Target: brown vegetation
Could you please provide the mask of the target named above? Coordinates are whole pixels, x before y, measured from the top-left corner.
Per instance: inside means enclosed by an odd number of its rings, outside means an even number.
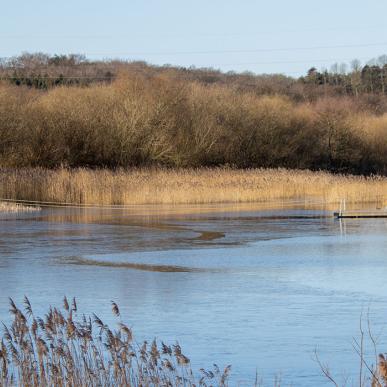
[[[63,308],[50,308],[44,318],[35,315],[29,300],[25,298],[23,311],[10,299],[10,312],[14,319],[10,326],[4,326],[4,332],[0,345],[0,386],[176,386],[227,386],[230,366],[221,371],[216,365],[209,372],[203,369],[195,376],[191,369],[190,361],[182,352],[179,344],[171,346],[154,341],[149,344],[145,341],[141,345],[135,342],[130,328],[121,321],[119,307],[112,301],[112,312],[117,318],[118,329],[114,330],[102,322],[98,316],[76,318],[77,306],[75,298],[71,304],[64,298]]]
[[[148,78],[135,76],[126,76],[109,85],[94,85],[86,88],[74,87],[60,87],[47,91],[0,85],[0,165],[4,167],[107,167],[111,168],[155,165],[173,167],[233,166],[239,168],[263,167],[270,168],[277,167],[309,169],[325,169],[337,172],[368,173],[387,173],[387,120],[385,115],[375,115],[360,107],[356,101],[344,98],[325,98],[313,103],[296,104],[284,96],[258,96],[248,92],[243,93],[223,86],[206,86],[193,82],[181,82],[165,77]]]
[[[150,66],[140,62],[131,63],[118,61],[90,62],[80,56],[49,56],[42,54],[26,54],[0,63],[0,131],[0,167],[60,167],[123,168],[148,166],[181,167],[196,167],[230,166],[238,168],[295,168],[370,175],[387,173],[387,99],[383,73],[387,66],[365,67],[357,78],[368,83],[352,92],[341,92],[355,83],[350,74],[320,73],[313,69],[303,78],[297,80],[279,75],[261,76],[246,74],[223,73],[206,69],[201,70]]]
[[[165,204],[224,203],[278,202],[295,199],[313,203],[328,204],[338,203],[342,199],[346,199],[348,203],[377,203],[384,205],[383,200],[387,199],[387,178],[343,175],[334,175],[330,173],[279,169],[256,169],[244,170],[225,168],[177,169],[147,169],[115,170],[65,169],[53,170],[29,168],[25,169],[0,169],[0,198],[49,202],[100,205]]]
[[[117,320],[117,330],[106,324],[97,315],[77,317],[78,309],[75,298],[70,302],[65,296],[62,308],[50,307],[43,318],[35,314],[29,299],[24,297],[24,309],[17,307],[11,298],[9,311],[13,320],[9,325],[3,324],[3,334],[0,341],[0,385],[5,387],[12,386],[125,386],[141,387],[148,386],[193,387],[197,386],[228,387],[231,370],[230,365],[221,370],[215,363],[212,369],[206,370],[202,368],[197,372],[192,371],[190,359],[182,353],[179,343],[171,346],[157,341],[139,343],[135,341],[131,328],[122,321],[118,305],[112,301],[111,306],[112,312]],[[382,353],[377,357],[375,338],[369,330],[370,337],[373,347],[377,364],[371,365],[365,357],[364,332],[361,327],[360,341],[354,340],[354,349],[360,360],[359,377],[358,386],[387,387],[387,361]],[[348,379],[342,384],[336,381],[328,366],[321,361],[316,351],[315,360],[326,380],[337,387],[347,385]],[[257,374],[253,386],[263,385]],[[273,385],[280,386],[280,381],[276,379]]]
[[[223,85],[242,92],[251,92],[257,95],[284,95],[295,101],[314,101],[322,97],[337,96],[363,97],[363,103],[376,111],[385,110],[387,89],[387,56],[383,55],[370,60],[366,65],[362,65],[360,61],[355,59],[351,62],[350,67],[344,63],[331,65],[330,70],[324,69],[319,71],[314,67],[310,68],[306,75],[299,78],[288,77],[281,74],[265,74],[259,75],[246,71],[242,73],[238,73],[231,71],[225,73],[213,68],[178,67],[169,65],[159,66],[151,65],[142,61],[110,60],[102,60],[93,61],[88,59],[83,55],[76,54],[64,55],[50,55],[42,53],[24,53],[19,56],[8,58],[0,58],[0,78],[14,85],[24,85],[40,89],[47,89],[59,86],[86,86],[97,83],[109,83],[118,77],[118,73],[136,74],[150,78],[157,76],[161,76],[185,82],[194,81],[204,85]]]

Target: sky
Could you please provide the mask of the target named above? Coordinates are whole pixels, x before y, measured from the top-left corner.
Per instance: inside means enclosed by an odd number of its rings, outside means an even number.
[[[92,0],[24,0],[12,1],[0,0],[0,57],[8,57],[27,52],[42,52],[50,54],[82,53],[89,59],[119,58],[129,60],[144,60],[153,64],[204,67],[209,67],[226,71],[265,73],[281,73],[293,76],[304,74],[310,67],[329,68],[335,62],[349,62],[356,57],[364,63],[387,52],[387,25],[385,18],[387,11],[387,1],[383,0],[328,0],[316,2],[303,0],[270,0],[266,1],[240,0],[198,0],[194,1],[176,0],[112,0],[108,1]]]

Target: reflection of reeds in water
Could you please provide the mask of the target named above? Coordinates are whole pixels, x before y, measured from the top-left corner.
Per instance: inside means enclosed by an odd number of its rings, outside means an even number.
[[[77,307],[75,300],[70,304],[65,297],[63,309],[51,308],[43,319],[35,315],[28,299],[24,299],[24,312],[10,300],[10,312],[13,316],[13,323],[8,327],[4,325],[4,333],[0,346],[0,385],[45,386],[202,386],[210,385],[226,386],[230,367],[221,372],[217,366],[208,371],[202,370],[197,381],[190,367],[190,361],[182,352],[181,348],[178,344],[171,346],[156,342],[137,344],[133,339],[131,329],[121,321],[119,307],[112,301],[112,311],[118,320],[118,330],[112,330],[97,316],[76,319]]]
[[[387,178],[340,175],[334,175],[324,172],[299,171],[280,169],[262,169],[240,170],[216,168],[214,169],[193,169],[171,170],[161,169],[113,170],[62,169],[56,170],[34,169],[8,169],[0,170],[0,197],[5,198],[81,204],[119,205],[146,204],[243,203],[289,200],[318,200],[325,203],[336,203],[345,198],[348,203],[359,203],[382,202],[387,195]]]
[[[11,213],[28,212],[39,211],[41,208],[37,206],[28,206],[16,203],[12,203],[2,202],[0,200],[0,212]]]

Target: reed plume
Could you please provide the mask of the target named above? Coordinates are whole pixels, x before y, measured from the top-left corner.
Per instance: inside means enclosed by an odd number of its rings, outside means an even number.
[[[132,330],[120,320],[117,325],[117,329],[110,328],[98,316],[88,317],[84,315],[77,317],[77,306],[75,298],[70,304],[65,296],[62,308],[50,307],[47,314],[43,317],[36,316],[29,299],[25,296],[23,309],[19,308],[11,298],[9,311],[13,319],[10,326],[3,325],[3,335],[0,342],[0,386],[7,386],[134,386],[215,386],[224,387],[228,385],[230,367],[226,367],[223,373],[216,365],[213,370],[202,370],[196,376],[190,366],[190,359],[183,354],[178,343],[171,347],[153,340],[150,346],[146,340],[140,345],[133,338]],[[115,317],[120,317],[118,305],[112,301],[112,312]]]
[[[327,172],[317,172],[281,169],[251,169],[241,170],[229,168],[171,169],[150,168],[109,170],[105,169],[64,169],[51,170],[38,168],[16,169],[0,169],[0,199],[16,199],[62,203],[102,205],[167,204],[243,203],[293,200],[318,201],[329,204],[339,202],[342,198],[352,203],[363,203],[378,202],[381,207],[387,205],[387,181],[387,177],[373,176],[369,177],[331,174]]]

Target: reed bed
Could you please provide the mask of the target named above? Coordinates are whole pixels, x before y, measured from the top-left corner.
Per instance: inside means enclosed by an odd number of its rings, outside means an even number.
[[[0,345],[0,386],[140,386],[144,387],[151,386],[227,386],[230,369],[229,365],[222,371],[216,366],[209,371],[202,369],[196,378],[190,366],[190,360],[183,354],[179,343],[171,346],[155,341],[137,344],[130,328],[121,321],[120,312],[116,303],[112,302],[112,311],[117,319],[117,329],[110,329],[97,315],[77,318],[77,305],[75,299],[70,303],[65,297],[62,308],[49,308],[48,313],[43,317],[36,316],[29,300],[25,298],[23,311],[10,299],[10,311],[14,321],[8,326],[4,325],[3,329],[4,333]]]
[[[25,200],[62,203],[104,205],[172,204],[248,203],[291,200],[312,201],[330,204],[346,199],[348,203],[383,203],[387,196],[387,178],[378,176],[367,177],[347,175],[338,175],[325,172],[313,172],[306,170],[266,169],[250,169],[242,170],[226,168],[176,169],[162,169],[148,168],[126,170],[92,169],[61,169],[53,170],[37,168],[25,169],[0,169],[0,198],[5,199]]]

